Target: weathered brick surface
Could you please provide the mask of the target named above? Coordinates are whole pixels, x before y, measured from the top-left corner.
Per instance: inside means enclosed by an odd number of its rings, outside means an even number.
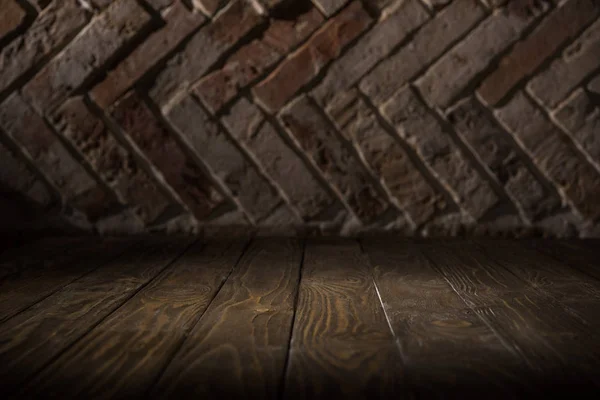
[[[13,0],[0,0],[0,189],[40,205],[50,220],[101,234],[153,232],[216,235],[252,234],[303,235],[439,234],[452,235],[597,235],[600,218],[600,4],[594,0]]]
[[[327,16],[331,16],[332,15],[343,7],[349,0],[312,0],[315,5]]]
[[[116,205],[112,194],[103,189],[76,160],[59,140],[57,136],[49,129],[42,118],[38,116],[32,108],[24,102],[20,96],[16,94],[8,98],[0,107],[0,127],[6,131],[15,141],[25,149],[39,168],[50,177],[58,189],[65,195],[68,202],[85,213],[92,219],[96,219],[105,213],[110,207]]]
[[[23,10],[15,0],[0,0],[0,10],[2,11],[0,14],[0,40],[2,40],[5,36],[13,31],[19,27],[23,21],[26,15],[25,11]]]
[[[328,22],[325,26],[314,34],[309,41],[287,59],[268,77],[254,88],[253,92],[258,101],[269,111],[276,112],[282,107],[305,85],[315,78],[324,66],[339,56],[344,47],[368,27],[371,19],[358,0],[354,2]]]
[[[150,16],[135,2],[127,0],[120,0],[111,4],[99,18],[93,21],[89,27],[69,45],[64,52],[54,59],[33,79],[23,88],[23,94],[37,110],[43,113],[56,106],[83,83],[94,71],[100,67],[117,51],[131,40],[150,20]]]
[[[392,136],[384,130],[373,113],[357,95],[356,90],[337,97],[330,105],[327,110],[329,114],[346,139],[352,142],[360,152],[376,175],[381,177],[382,182],[388,189],[403,209],[407,211],[411,218],[417,225],[421,225],[446,206],[442,196],[431,186],[409,158],[406,152]]]
[[[199,220],[205,219],[218,207],[226,201],[217,189],[211,178],[205,174],[199,166],[179,146],[169,131],[153,116],[148,108],[135,93],[131,93],[117,103],[112,111],[112,116],[160,171],[169,185],[173,188]]]
[[[302,14],[297,18],[291,21],[283,20],[274,20],[266,31],[261,40],[256,40],[248,45],[243,47],[228,59],[224,67],[202,79],[196,87],[196,92],[206,106],[214,113],[219,112],[225,104],[233,99],[239,92],[243,88],[259,77],[269,68],[276,64],[280,60],[294,47],[305,39],[318,28],[324,19],[315,8],[310,8],[308,12]]]
[[[493,59],[507,49],[534,20],[536,15],[526,16],[503,10],[493,14],[479,25],[463,40],[456,45],[432,66],[423,77],[417,81],[417,85],[427,100],[432,104],[443,108],[448,106],[482,71],[489,66]]]
[[[177,2],[168,11],[164,17],[167,25],[162,29],[150,35],[144,43],[138,47],[122,62],[113,70],[109,72],[106,78],[91,91],[91,95],[94,101],[102,108],[110,106],[153,66],[157,61],[163,58],[186,37],[206,20],[200,13],[191,13],[181,2]]]
[[[169,112],[168,118],[183,136],[198,155],[205,161],[215,174],[223,181],[246,210],[257,220],[265,218],[281,201],[274,188],[266,181],[219,127],[201,108],[191,97],[186,97]]]
[[[23,194],[29,199],[41,207],[45,208],[52,204],[54,196],[48,186],[37,177],[34,174],[21,158],[12,151],[7,148],[4,144],[0,143],[0,191],[10,191]]]
[[[400,3],[398,7],[383,15],[381,21],[359,40],[355,46],[332,64],[325,79],[314,91],[314,96],[320,103],[325,104],[340,90],[346,90],[354,84],[378,62],[384,57],[409,34],[428,19],[428,15],[419,0],[408,0]]]
[[[557,59],[544,71],[532,79],[528,86],[528,90],[532,95],[549,108],[555,108],[561,101],[587,77],[600,67],[600,26],[600,19],[588,29],[572,44],[563,52],[562,57]]]
[[[169,60],[165,68],[159,73],[154,86],[150,91],[150,95],[164,111],[168,111],[171,100],[182,90],[193,84],[206,73],[211,66],[232,46],[251,30],[260,23],[263,19],[248,2],[241,0],[235,0],[209,25],[197,32],[187,43],[184,49]]]
[[[348,149],[340,145],[340,141],[335,132],[328,126],[327,122],[307,97],[303,96],[284,109],[280,116],[282,123],[298,142],[324,174],[331,181],[344,197],[355,214],[362,220],[366,222],[371,221],[386,210],[387,206],[369,179],[367,174]]]
[[[594,102],[590,96],[584,90],[580,89],[556,112],[555,116],[560,123],[569,132],[571,136],[598,167],[597,167],[600,172],[600,103]]]
[[[394,95],[382,108],[382,113],[397,130],[404,140],[412,146],[426,163],[436,172],[440,179],[452,193],[461,206],[476,219],[481,218],[492,206],[496,205],[498,199],[488,183],[481,177],[472,164],[463,153],[453,142],[449,135],[434,117],[418,99],[411,89],[407,88]]]
[[[232,108],[229,114],[224,117],[224,123],[234,137],[261,163],[262,167],[284,192],[305,220],[311,220],[327,210],[334,205],[335,201],[320,184],[303,161],[276,131],[272,124],[266,122],[258,107],[252,104],[247,99],[241,99]]]
[[[498,180],[505,188],[508,194],[523,211],[529,221],[535,220],[542,216],[547,215],[558,207],[560,200],[546,190],[530,170],[517,152],[509,134],[503,130],[497,122],[487,115],[483,107],[474,98],[470,98],[460,104],[449,113],[448,118],[457,131],[495,175]]]
[[[80,8],[75,2],[67,1],[56,1],[45,10],[33,23],[31,27],[20,37],[11,42],[8,46],[0,51],[0,93],[6,89],[21,76],[44,60],[44,58],[57,51],[62,47],[84,26],[88,19],[85,11]]]
[[[531,102],[520,92],[505,106],[498,110],[497,115],[531,156],[536,165],[555,183],[576,210],[584,217],[594,220],[600,217],[600,187],[600,174],[580,156],[566,135],[553,126]]]
[[[381,63],[361,81],[360,88],[366,94],[377,104],[381,104],[412,79],[420,71],[429,65],[446,50],[453,42],[471,29],[485,14],[483,8],[479,3],[469,1],[465,2],[455,1],[453,3],[424,25],[407,45]]]
[[[80,98],[72,98],[56,111],[52,119],[55,126],[78,150],[120,197],[124,203],[135,207],[143,221],[147,223],[154,221],[169,206],[169,202],[145,172],[140,169],[132,155],[115,138],[102,121],[90,112]]]
[[[543,21],[538,28],[522,41],[516,44],[509,54],[501,60],[498,68],[485,79],[478,91],[482,99],[490,105],[495,105],[517,84],[529,75],[567,41],[575,36],[587,25],[595,20],[600,13],[600,3],[594,0],[570,0],[554,11]]]

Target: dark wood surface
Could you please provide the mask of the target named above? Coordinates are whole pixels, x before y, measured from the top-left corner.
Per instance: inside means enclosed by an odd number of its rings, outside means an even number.
[[[165,399],[311,399],[332,398],[359,399],[528,398],[553,395],[595,399],[600,390],[600,241],[368,239],[270,239],[203,241],[183,238],[87,239],[48,238],[5,250],[0,255],[0,395],[5,398],[106,399],[160,398]]]

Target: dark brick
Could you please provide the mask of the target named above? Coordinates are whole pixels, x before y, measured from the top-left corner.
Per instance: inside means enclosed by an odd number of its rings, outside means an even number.
[[[452,45],[454,41],[465,34],[484,17],[486,11],[475,1],[455,1],[418,30],[412,40],[396,53],[383,61],[366,76],[361,80],[360,89],[372,99],[374,103],[379,105],[388,99],[421,71],[429,65]]]
[[[326,65],[339,56],[343,48],[365,30],[372,20],[359,2],[355,1],[333,18],[310,38],[310,40],[299,49],[288,57],[274,72],[254,88],[253,92],[258,101],[271,112],[276,112],[282,107],[305,85],[315,78]]]
[[[44,113],[59,105],[72,91],[76,89],[95,71],[99,68],[116,52],[125,45],[151,20],[150,16],[135,2],[128,0],[118,0],[112,4],[96,19],[90,25],[85,31],[69,44],[65,51],[55,58],[32,79],[23,89],[23,95],[40,113]]]
[[[261,39],[257,40],[242,48],[229,58],[223,68],[208,75],[200,81],[196,88],[196,92],[206,106],[214,113],[219,112],[224,105],[235,97],[239,92],[243,88],[259,77],[269,68],[284,57],[294,47],[306,39],[323,21],[323,17],[315,8],[311,8],[308,12],[301,15],[296,19],[291,21],[283,20],[274,20]]]
[[[226,201],[217,189],[214,183],[194,161],[186,155],[174,138],[160,123],[136,94],[132,92],[115,104],[112,114],[115,119],[162,174],[167,183],[172,187],[199,220],[205,220],[218,206],[225,205]]]
[[[494,174],[498,180],[506,189],[509,196],[523,211],[527,220],[532,221],[553,211],[560,205],[560,200],[553,193],[549,193],[528,168],[516,150],[514,142],[510,139],[510,135],[501,128],[498,123],[488,116],[481,105],[471,97],[461,103],[448,114],[448,118],[454,126],[456,130],[471,147]]]
[[[367,33],[347,52],[333,63],[329,69],[327,75],[323,81],[314,91],[314,97],[322,104],[326,104],[337,92],[349,89],[353,85],[378,62],[385,57],[414,30],[430,18],[419,0],[408,0],[402,2],[394,9],[384,14],[381,21],[377,24]]]
[[[596,205],[600,204],[600,174],[589,164],[581,159],[569,138],[549,122],[543,115],[522,93],[518,93],[503,107],[497,111],[497,115],[523,147],[528,152],[539,169],[554,182],[576,210],[585,218],[595,221],[600,215],[600,208]]]
[[[243,207],[258,221],[268,216],[281,201],[276,191],[246,158],[218,126],[202,109],[191,97],[186,97],[169,112],[168,118],[181,133],[199,156],[209,167],[229,188],[234,196],[238,198]]]
[[[327,122],[319,113],[315,106],[310,102],[306,96],[302,96],[282,111],[280,118],[284,126],[295,138],[303,149],[310,157],[315,164],[339,191],[344,197],[355,214],[364,222],[370,222],[387,210],[388,206],[376,189],[369,181],[369,176],[360,163],[347,148],[343,146],[336,134],[329,126]]]
[[[383,183],[400,205],[417,225],[421,225],[446,206],[441,195],[429,185],[426,179],[415,166],[399,143],[382,128],[373,112],[369,109],[362,99],[357,97],[357,93],[353,90],[340,95],[331,103],[327,110],[332,119],[345,138],[354,144],[377,176],[381,177]]]
[[[47,175],[66,198],[68,202],[85,213],[90,219],[96,219],[102,215],[109,209],[117,204],[113,194],[108,192],[96,182],[69,152],[54,133],[47,126],[43,120],[18,94],[14,94],[5,101],[0,107],[0,126],[20,145],[25,149],[37,166]]]
[[[509,54],[501,60],[499,67],[489,76],[485,79],[477,92],[488,105],[495,105],[504,98],[511,89],[526,77],[532,73],[546,60],[551,56],[565,43],[579,34],[585,26],[594,21],[600,13],[600,4],[595,0],[571,0],[561,6],[544,19],[538,28],[522,41],[516,44]]]
[[[166,24],[162,29],[152,34],[113,70],[109,72],[105,80],[96,86],[91,92],[91,96],[98,105],[102,108],[110,106],[153,66],[159,60],[163,58],[185,38],[207,19],[200,14],[190,12],[182,2],[177,2],[168,11],[164,17]]]
[[[558,106],[560,102],[566,98],[583,80],[596,70],[600,65],[600,24],[600,20],[598,20],[564,51],[561,58],[557,59],[545,70],[532,79],[528,85],[527,90],[542,103],[552,109]]]
[[[17,193],[21,193],[25,195],[39,206],[43,208],[50,206],[53,202],[53,194],[46,184],[36,177],[26,164],[15,154],[0,142],[0,190],[8,190]]]
[[[425,162],[430,165],[441,181],[453,195],[456,201],[472,216],[476,219],[480,218],[497,203],[498,199],[488,183],[481,177],[470,162],[431,113],[417,98],[410,88],[406,88],[395,95],[383,106],[382,111],[384,115],[397,130],[405,141],[411,145]]]
[[[25,11],[20,7],[16,1],[12,0],[0,0],[0,10],[2,10],[0,13],[0,39],[1,39],[19,27],[23,21],[26,15]]]
[[[0,64],[2,72],[0,76],[0,92],[4,91],[7,87],[14,83],[18,78],[32,69],[50,55],[65,45],[87,22],[86,12],[74,1],[60,1],[52,4],[39,16],[23,35],[14,40],[0,52]]]
[[[443,56],[417,81],[417,85],[424,96],[433,105],[445,108],[466,88],[470,85],[475,78],[490,65],[496,56],[500,54],[519,38],[520,34],[537,18],[537,14],[526,17],[509,13],[505,9],[493,14],[480,24],[464,39]]]
[[[591,159],[597,166],[600,172],[600,103],[594,102],[584,90],[578,89],[555,114],[556,119],[561,123],[570,134],[575,141]]]
[[[171,103],[178,94],[197,82],[219,58],[256,26],[264,20],[246,0],[235,0],[230,4],[209,24],[196,33],[187,43],[184,49],[169,60],[165,68],[158,76],[154,85],[150,91],[150,95],[165,114],[170,109]]]
[[[258,108],[245,99],[241,99],[232,108],[228,115],[224,117],[224,123],[232,134],[262,165],[267,174],[279,185],[295,207],[299,210],[302,217],[306,220],[311,220],[321,213],[333,206],[335,202],[319,183],[302,160],[284,141],[275,130],[272,125],[264,120],[263,116]]]
[[[72,98],[61,107],[53,117],[53,121],[63,135],[68,138],[97,172],[115,191],[122,198],[124,203],[134,206],[141,219],[146,223],[154,221],[169,205],[168,201],[158,189],[156,185],[138,165],[133,157],[115,138],[108,130],[102,121],[90,112],[80,98]]]

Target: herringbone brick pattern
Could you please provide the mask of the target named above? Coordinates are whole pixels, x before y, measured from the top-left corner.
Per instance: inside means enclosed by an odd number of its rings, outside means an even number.
[[[396,232],[411,234],[498,234],[599,235],[600,207],[600,1],[594,0],[255,0],[0,0],[0,178],[3,189],[19,193],[49,213],[57,210],[77,228],[106,234],[156,231],[302,233],[344,235]]]

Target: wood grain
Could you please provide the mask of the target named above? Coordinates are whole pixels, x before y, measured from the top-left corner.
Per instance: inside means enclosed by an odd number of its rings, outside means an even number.
[[[142,286],[148,283],[190,244],[191,240],[163,240],[146,241],[127,250],[124,255],[67,286],[9,321],[0,327],[0,392],[7,393],[15,391],[29,378],[122,304]]]
[[[419,394],[419,398],[462,398],[482,395],[488,398],[510,398],[535,391],[524,378],[529,372],[529,368],[511,348],[504,345],[501,339],[490,328],[455,292],[444,277],[432,267],[431,263],[415,246],[411,240],[397,240],[368,239],[361,242],[373,265],[375,282],[391,326],[401,348],[406,370],[406,385]]]
[[[407,395],[401,386],[403,370],[400,355],[377,295],[369,265],[356,241],[346,240],[309,241],[306,248],[285,384],[284,398],[308,398],[312,399],[327,398],[385,398]]]
[[[246,242],[234,241],[194,245],[176,262],[85,336],[39,375],[20,393],[19,397],[32,398],[50,393],[59,398],[134,398],[141,397],[158,376],[180,346],[192,327],[202,315],[242,254]]]
[[[592,279],[578,268],[573,268],[566,263],[558,261],[552,257],[528,247],[524,242],[511,240],[503,241],[476,240],[476,242],[488,259],[497,262],[532,286],[537,290],[547,294],[562,304],[567,311],[576,316],[592,328],[589,333],[594,333],[600,329],[600,281]],[[546,248],[562,248],[561,254],[572,254],[573,250],[566,247],[556,246],[558,242],[548,242]]]
[[[280,392],[289,343],[302,254],[302,244],[294,239],[259,239],[251,245],[234,271],[207,310],[169,366],[156,388],[151,389],[153,398],[171,398],[276,399]]]
[[[562,262],[563,262],[585,274],[600,280],[600,241],[592,240],[534,240],[524,241],[525,245]]]
[[[584,339],[589,336],[589,328],[577,318],[565,311],[564,307],[549,295],[545,295],[495,261],[491,260],[478,249],[476,245],[466,242],[460,245],[446,246],[439,244],[422,249],[451,284],[453,288],[502,340],[523,358],[536,374],[530,379],[540,387],[555,394],[561,388],[577,384],[588,390],[590,384],[595,383],[594,371],[598,368],[598,344],[588,343]],[[548,387],[548,382],[552,382],[552,387]]]
[[[17,314],[72,282],[122,254],[126,249],[134,243],[132,240],[116,240],[104,239],[99,241],[88,241],[89,245],[74,244],[62,249],[64,253],[50,260],[42,259],[40,263],[30,267],[19,269],[17,273],[6,276],[0,282],[0,323],[6,321]],[[70,250],[76,245],[78,250]]]

